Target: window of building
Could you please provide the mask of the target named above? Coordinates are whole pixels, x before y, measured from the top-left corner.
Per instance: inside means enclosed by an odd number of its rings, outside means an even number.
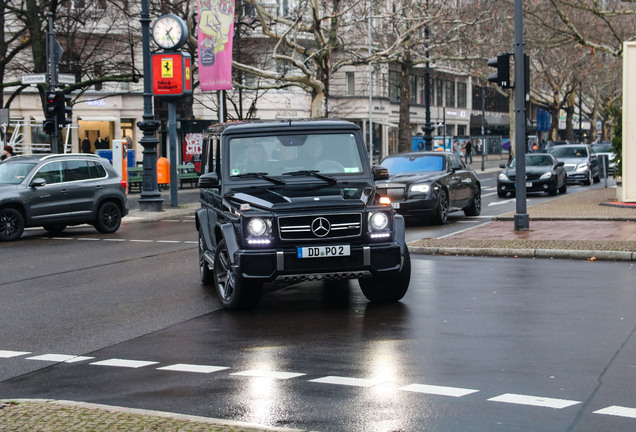
[[[458,84],[457,82],[457,107],[460,108],[467,108],[467,87],[466,83],[459,82]]]
[[[446,97],[445,102],[447,107],[455,107],[455,83],[450,81],[446,81],[448,82],[445,82],[446,92]]]
[[[400,96],[400,91],[399,87],[400,79],[400,73],[397,71],[389,71],[389,98],[391,102],[399,102]]]
[[[346,94],[346,95],[350,96],[354,96],[355,94],[355,76],[354,72],[346,72],[345,74],[346,84],[345,82],[346,90],[345,88]]]
[[[466,134],[466,125],[457,125],[458,136],[465,136]]]
[[[418,102],[421,104],[426,104],[426,81],[424,77],[420,77],[419,82],[419,97]]]
[[[417,80],[418,80],[416,75],[411,75],[409,80],[410,86],[410,102],[413,104],[417,103],[418,98],[417,97],[418,89],[417,84]]]
[[[435,87],[436,99],[435,97],[436,102],[435,105],[440,106],[444,106],[443,95],[443,90],[444,84],[442,80],[440,79],[436,79],[435,82]]]

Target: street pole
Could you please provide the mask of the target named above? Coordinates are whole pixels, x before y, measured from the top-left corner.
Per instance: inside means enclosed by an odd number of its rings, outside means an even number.
[[[430,111],[431,101],[430,68],[429,55],[429,51],[428,49],[430,32],[428,24],[425,27],[425,36],[426,46],[425,53],[426,61],[424,77],[425,81],[425,123],[424,132],[425,150],[429,151],[433,150],[433,138],[431,134],[434,128],[431,124],[431,115]],[[425,4],[427,15],[426,19],[428,20],[430,15],[429,16],[428,10],[429,2],[426,0]]]
[[[156,135],[160,122],[156,120],[153,113],[152,100],[153,96],[152,87],[152,73],[150,51],[150,32],[149,27],[150,23],[148,3],[148,0],[142,0],[142,8],[140,21],[142,28],[143,69],[144,83],[144,88],[143,95],[144,105],[143,120],[137,123],[138,128],[143,131],[143,136],[139,142],[143,147],[143,166],[142,189],[139,201],[139,209],[142,211],[162,211],[163,200],[159,191],[157,181],[157,153],[156,149],[158,142]]]
[[[516,212],[514,216],[514,231],[529,230],[529,217],[526,206],[526,163],[525,156],[526,152],[525,133],[526,118],[525,111],[525,81],[523,27],[523,4],[522,0],[514,0],[514,29],[515,45],[514,49],[515,63],[514,103],[515,117],[515,146],[516,168]]]
[[[369,81],[368,86],[369,112],[369,144],[369,158],[371,166],[373,166],[373,126],[372,103],[373,98],[372,95],[372,65],[369,59],[368,68],[368,79]],[[372,2],[373,1],[369,0],[368,9],[368,55],[370,59],[372,52],[372,37],[371,33],[372,29],[371,23],[372,7]]]
[[[170,170],[170,191],[171,207],[178,207],[177,184],[178,186],[177,161],[177,150],[176,152],[177,144],[176,121],[176,103],[173,101],[168,101],[168,118],[169,140]]]
[[[482,143],[481,150],[482,154],[481,167],[481,171],[485,171],[485,154],[486,150],[485,133],[485,86],[482,85],[481,90],[481,104],[482,108],[481,119],[481,139]]]
[[[48,12],[48,32],[46,41],[47,65],[48,88],[47,97],[49,93],[55,92],[57,84],[57,68],[55,50],[56,37],[54,27],[54,16],[53,12]],[[53,116],[54,127],[54,131],[51,135],[51,153],[59,153],[58,148],[58,128],[57,115]]]

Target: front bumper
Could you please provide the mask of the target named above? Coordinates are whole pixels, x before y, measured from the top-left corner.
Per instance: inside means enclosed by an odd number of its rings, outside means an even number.
[[[409,199],[404,201],[394,202],[392,204],[396,212],[404,216],[426,216],[435,214],[438,208],[438,201],[436,196],[432,198],[425,198]]]
[[[526,181],[526,192],[532,193],[547,192],[552,188],[556,188],[556,178],[554,177],[549,179],[538,179],[530,181],[531,180]],[[498,191],[503,193],[516,191],[516,182],[512,181],[498,181],[497,187]]]
[[[297,248],[293,247],[275,249],[238,249],[234,254],[234,263],[233,268],[236,274],[244,279],[259,280],[265,282],[269,282],[277,280],[294,281],[329,279],[351,279],[365,277],[380,273],[400,270],[402,262],[402,252],[399,243],[391,243],[356,245],[350,245],[350,256],[311,258],[298,258]]]
[[[590,172],[591,171],[587,170],[582,172],[573,171],[569,171],[567,174],[567,183],[580,183],[588,181],[590,178]]]

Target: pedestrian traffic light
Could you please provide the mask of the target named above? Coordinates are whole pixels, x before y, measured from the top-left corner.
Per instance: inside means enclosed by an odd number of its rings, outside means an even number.
[[[497,84],[503,88],[511,88],[510,83],[510,53],[503,53],[494,58],[489,59],[487,63],[488,65],[497,69],[497,73],[492,73],[488,75],[488,80]]]

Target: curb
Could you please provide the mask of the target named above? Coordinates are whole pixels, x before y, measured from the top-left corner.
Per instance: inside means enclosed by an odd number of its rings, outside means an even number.
[[[620,251],[571,250],[559,249],[515,249],[493,248],[447,248],[427,247],[409,246],[409,252],[414,254],[431,255],[463,255],[467,256],[472,255],[499,257],[530,258],[545,258],[552,259],[556,258],[565,259],[572,259],[592,261],[600,260],[607,261],[636,261],[636,252]]]

